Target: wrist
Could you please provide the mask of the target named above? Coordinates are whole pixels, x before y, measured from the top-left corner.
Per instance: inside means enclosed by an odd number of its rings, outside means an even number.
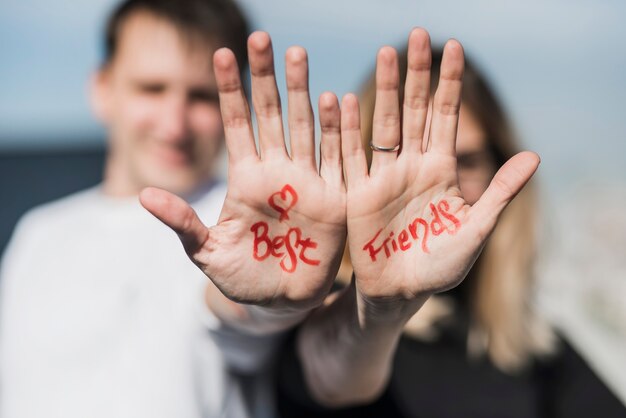
[[[254,305],[243,305],[246,318],[241,324],[252,334],[267,334],[285,331],[300,323],[309,313],[311,309],[283,308],[266,307]]]
[[[244,304],[235,302],[227,298],[210,282],[206,288],[205,299],[205,303],[207,307],[219,321],[221,327],[228,327],[247,334],[254,335],[265,335],[285,331],[302,321],[309,313],[311,309],[305,308],[281,307],[269,307]]]
[[[408,320],[413,317],[428,299],[431,295],[426,293],[413,296],[412,298],[385,296],[373,296],[361,291],[357,283],[355,294],[356,304],[359,321],[361,328],[366,329],[371,329],[393,327],[400,327],[401,330]]]
[[[377,315],[371,308],[359,309],[360,303],[353,279],[349,286],[331,297],[322,307],[312,313],[300,329],[297,341],[297,349],[309,390],[311,394],[317,402],[328,407],[343,407],[358,403],[367,403],[373,401],[384,389],[390,375],[393,356],[406,321],[394,321],[391,315]]]

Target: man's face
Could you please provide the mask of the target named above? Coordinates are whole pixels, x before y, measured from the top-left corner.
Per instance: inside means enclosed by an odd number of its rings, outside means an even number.
[[[117,51],[110,64],[97,75],[94,98],[97,112],[109,131],[109,150],[105,180],[105,190],[112,195],[134,195],[147,186],[155,186],[180,194],[188,193],[208,179],[222,143],[223,133],[215,79],[212,66],[212,48],[201,41],[193,42],[181,35],[173,25],[147,12],[137,12],[127,18],[121,29]]]

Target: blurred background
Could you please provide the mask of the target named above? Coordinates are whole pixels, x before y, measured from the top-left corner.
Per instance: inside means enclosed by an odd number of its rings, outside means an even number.
[[[468,54],[489,76],[509,112],[525,147],[539,153],[543,159],[538,175],[542,191],[544,216],[542,266],[540,272],[539,303],[626,403],[626,207],[626,114],[623,102],[626,92],[626,3],[622,0],[479,1],[427,0],[366,1],[239,0],[255,28],[268,31],[273,36],[279,81],[283,79],[283,53],[289,45],[300,44],[309,50],[312,98],[329,89],[340,95],[357,91],[372,67],[377,49],[384,45],[402,46],[412,26],[426,27],[436,45],[453,36],[462,42]],[[102,22],[114,0],[84,0],[80,2],[41,0],[0,2],[0,232],[0,252],[4,249],[19,215],[32,206],[95,184],[101,179],[105,134],[91,115],[86,94],[89,76],[100,60]],[[286,97],[284,84],[279,86]]]

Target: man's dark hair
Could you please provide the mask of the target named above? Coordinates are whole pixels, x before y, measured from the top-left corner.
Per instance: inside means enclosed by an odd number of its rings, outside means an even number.
[[[113,60],[119,45],[121,30],[126,20],[132,15],[138,12],[148,12],[169,22],[179,30],[182,35],[191,38],[199,37],[215,48],[226,47],[232,50],[236,56],[240,71],[244,71],[247,65],[247,49],[246,44],[248,33],[248,23],[238,6],[231,0],[126,0],[119,4],[111,13],[106,25],[103,66],[107,66]]]

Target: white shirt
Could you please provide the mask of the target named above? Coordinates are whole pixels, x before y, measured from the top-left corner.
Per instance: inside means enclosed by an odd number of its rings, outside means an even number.
[[[0,416],[4,418],[63,417],[151,418],[245,416],[245,406],[237,380],[229,371],[227,366],[246,372],[255,372],[262,368],[276,342],[276,337],[256,337],[243,335],[225,327],[210,313],[204,302],[205,276],[187,257],[176,235],[141,207],[137,198],[117,199],[105,196],[99,188],[93,188],[32,210],[20,221],[4,258],[0,273],[1,296],[0,315]],[[192,205],[206,225],[216,224],[226,192],[225,185],[217,185]]]

